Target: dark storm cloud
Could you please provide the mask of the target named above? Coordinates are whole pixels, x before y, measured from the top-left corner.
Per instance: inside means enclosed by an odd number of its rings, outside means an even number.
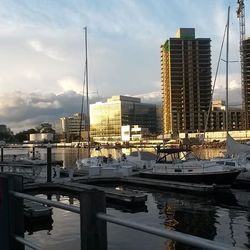
[[[52,94],[45,94],[31,93],[27,94],[20,92],[16,92],[5,95],[0,96],[0,123],[5,124],[10,128],[16,131],[24,130],[25,129],[36,126],[43,122],[48,122],[53,123],[59,118],[65,116],[69,116],[76,112],[80,112],[82,96],[74,91],[70,91],[58,95]],[[90,102],[95,102],[95,99],[91,99]]]

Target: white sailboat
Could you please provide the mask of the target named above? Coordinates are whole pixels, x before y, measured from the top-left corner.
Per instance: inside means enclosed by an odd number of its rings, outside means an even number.
[[[126,158],[122,157],[118,159],[113,159],[111,155],[106,156],[108,157],[103,156],[91,157],[90,154],[90,121],[89,110],[88,87],[88,63],[87,50],[88,52],[87,45],[87,27],[84,28],[85,34],[85,63],[84,82],[87,85],[83,87],[83,93],[84,91],[84,87],[86,88],[86,99],[87,113],[86,117],[87,121],[86,120],[87,139],[88,157],[86,158],[80,159],[79,154],[79,148],[81,136],[81,126],[82,124],[80,120],[79,138],[78,149],[78,154],[76,162],[77,168],[88,174],[92,176],[99,175],[107,177],[117,176],[124,175],[126,176],[132,174],[132,167],[134,166],[128,164]],[[81,118],[82,116],[84,103],[82,98],[81,113]]]
[[[219,158],[214,158],[210,160],[214,161],[218,161],[217,162],[221,160],[230,159],[236,161],[237,161],[237,165],[243,170],[241,174],[240,173],[239,178],[246,175],[250,177],[250,146],[246,144],[242,144],[238,142],[229,134],[228,127],[228,66],[229,58],[228,60],[229,42],[229,17],[230,7],[228,11],[227,33],[227,46],[226,61],[225,59],[226,65],[226,133],[227,137],[226,138],[226,148],[225,157]],[[248,174],[245,174],[245,170],[247,170]]]

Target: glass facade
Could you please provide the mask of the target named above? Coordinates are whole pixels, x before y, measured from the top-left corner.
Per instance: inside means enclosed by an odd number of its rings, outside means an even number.
[[[114,96],[103,103],[90,104],[90,128],[91,138],[95,140],[97,139],[102,140],[113,140],[117,141],[121,140],[121,126],[128,125],[138,125],[143,128],[147,128],[151,134],[155,134],[157,129],[156,118],[156,105],[152,104],[147,104],[141,103],[139,98],[135,98],[126,96]]]

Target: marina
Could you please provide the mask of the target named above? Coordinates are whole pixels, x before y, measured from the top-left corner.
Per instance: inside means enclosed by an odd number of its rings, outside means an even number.
[[[24,186],[25,193],[69,204],[79,205],[79,194],[83,191],[94,190],[105,191],[107,206],[107,211],[122,218],[133,219],[137,222],[143,214],[144,220],[152,223],[159,228],[159,224],[154,224],[164,219],[167,228],[171,228],[192,234],[192,231],[187,230],[184,225],[189,221],[189,225],[195,229],[197,225],[181,215],[188,206],[194,220],[196,211],[202,208],[199,213],[210,204],[212,211],[214,205],[221,207],[223,214],[227,211],[234,209],[242,214],[247,213],[248,202],[244,197],[249,197],[248,192],[241,189],[219,189],[214,185],[206,185],[190,183],[165,181],[135,176],[119,177],[89,177],[84,175],[72,177],[54,177],[50,183],[45,181],[39,182],[39,177],[35,182],[26,183]],[[53,212],[43,224],[36,218],[26,223],[27,227],[25,237],[34,240],[42,245],[44,244],[39,239],[41,235],[45,238],[50,237],[51,243],[46,242],[46,249],[60,249],[60,243],[52,243],[54,237],[59,237],[58,224],[66,222],[59,222],[57,218],[63,211],[53,207]],[[71,239],[70,242],[78,248],[80,247],[80,241],[77,235],[71,237],[78,223],[74,215],[67,214],[69,226],[65,226],[65,234],[69,234]],[[116,249],[115,245],[117,240],[123,241],[117,234],[117,232],[133,237],[128,230],[123,231],[112,225],[108,227],[110,235],[114,237],[109,244],[109,249]],[[148,242],[148,246],[159,249],[163,249],[163,245],[167,244],[174,245],[176,249],[185,249],[183,245],[175,241],[153,240],[150,236],[150,243]],[[227,244],[245,249],[245,240],[236,241],[238,236],[234,236],[233,240],[239,243],[232,243],[232,238],[224,238],[223,242]],[[63,158],[61,153],[66,151],[64,149],[52,148],[52,159],[60,160],[67,159],[65,152]],[[204,218],[200,218],[203,222],[202,226],[198,230],[201,237],[212,239],[214,234],[203,235],[202,230],[209,226],[204,222]],[[218,223],[214,221],[217,235],[214,240],[219,239],[221,242],[221,233],[228,229],[219,229]],[[136,249],[139,245],[141,241],[134,240],[134,244],[126,243],[129,249]],[[214,222],[213,213],[208,213],[205,217]],[[39,209],[44,208],[33,206],[34,214],[39,214]],[[46,160],[46,150],[37,148]],[[145,241],[149,240],[142,233],[138,233]],[[75,161],[72,156],[72,162],[68,164],[74,168]],[[116,155],[114,148],[108,152]],[[50,236],[44,236],[45,231],[49,231]],[[157,214],[153,215],[157,210],[160,218],[156,218]],[[72,149],[66,149],[73,155]],[[236,229],[231,229],[236,234]],[[156,211],[153,208],[157,205]],[[83,149],[81,154],[85,154]],[[233,221],[237,221],[236,217]]]
[[[250,250],[250,39],[247,35],[249,2],[244,0],[198,1],[169,2],[111,1],[84,2],[77,0],[72,3],[64,1],[60,2],[41,1],[37,3],[15,1],[0,3],[1,66],[0,83],[2,90],[0,100],[0,250],[65,250],[69,249],[94,250],[204,250]]]

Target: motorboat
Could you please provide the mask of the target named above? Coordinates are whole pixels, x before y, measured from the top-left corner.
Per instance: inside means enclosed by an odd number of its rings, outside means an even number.
[[[244,169],[237,178],[238,179],[250,179],[250,146],[247,144],[243,144],[238,142],[228,133],[227,132],[226,146],[226,150],[224,153],[224,157],[220,157],[212,158],[211,161],[217,161],[215,162],[223,161],[226,159],[228,161],[237,161],[239,167],[244,168]]]
[[[141,171],[139,175],[142,177],[145,177],[157,179],[164,179],[172,181],[184,182],[199,183],[208,184],[227,185],[231,185],[235,181],[236,177],[240,174],[243,169],[239,165],[237,161],[233,159],[225,158],[218,161],[202,160],[198,159],[196,155],[192,151],[182,148],[164,148],[157,150],[157,156],[155,161],[151,162],[152,170]]]
[[[77,167],[82,170],[87,169],[91,166],[95,165],[98,166],[106,166],[119,165],[121,166],[128,165],[132,167],[133,171],[136,171],[142,169],[150,169],[151,167],[151,160],[155,158],[155,154],[153,158],[151,154],[151,159],[147,154],[147,158],[144,153],[148,153],[146,152],[141,152],[140,150],[136,150],[138,151],[130,155],[126,155],[125,153],[122,153],[121,156],[117,158],[113,158],[111,154],[108,154],[108,156],[98,155],[100,156],[95,156],[87,158],[79,159],[76,162]]]
[[[125,155],[118,159],[114,159],[109,153],[108,157],[104,156],[99,156],[91,157],[83,159],[80,159],[76,161],[77,166],[80,171],[90,176],[113,177],[129,176],[132,175],[133,166],[129,164],[126,160],[126,159]]]

